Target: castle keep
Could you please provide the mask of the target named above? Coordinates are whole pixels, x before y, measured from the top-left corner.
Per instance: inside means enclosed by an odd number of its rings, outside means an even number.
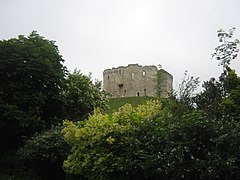
[[[130,64],[127,66],[121,66],[116,68],[108,69],[104,70],[103,75],[103,87],[106,92],[109,93],[108,97],[120,97],[143,96],[156,96],[158,92],[160,92],[160,96],[164,98],[168,97],[172,91],[172,87],[173,79],[172,75],[162,69],[158,70],[156,66],[141,66],[137,64]],[[158,76],[159,72],[162,75]],[[160,76],[160,81],[158,80]]]

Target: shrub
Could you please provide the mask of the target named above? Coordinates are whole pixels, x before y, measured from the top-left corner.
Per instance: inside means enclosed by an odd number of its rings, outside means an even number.
[[[95,109],[94,115],[93,113],[86,122],[79,122],[77,125],[70,121],[65,121],[64,123],[65,127],[62,132],[63,132],[65,140],[72,145],[72,150],[64,164],[64,170],[70,174],[80,175],[90,179],[106,179],[115,177],[136,176],[142,168],[144,161],[144,154],[148,154],[148,147],[146,150],[146,144],[149,144],[149,137],[145,136],[144,132],[151,131],[149,128],[153,127],[155,118],[161,110],[161,103],[158,101],[148,101],[145,105],[141,105],[136,108],[132,108],[131,104],[127,104],[120,108],[118,112],[114,113],[110,116],[106,114],[101,114],[99,109]]]
[[[17,154],[19,159],[17,173],[21,173],[25,175],[36,176],[40,178],[44,177],[59,178],[64,178],[64,173],[62,169],[63,162],[66,158],[70,148],[68,144],[64,140],[61,133],[61,127],[59,126],[57,127],[52,127],[51,129],[44,132],[40,134],[37,134],[32,137],[25,143],[24,147],[18,150]]]

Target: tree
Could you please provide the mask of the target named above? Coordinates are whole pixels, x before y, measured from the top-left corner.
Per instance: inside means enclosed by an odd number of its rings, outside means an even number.
[[[185,71],[183,79],[180,85],[179,86],[179,101],[184,104],[189,106],[190,108],[192,105],[192,99],[194,96],[193,92],[194,93],[199,85],[200,81],[199,82],[199,77],[195,78],[194,77],[189,75],[187,71]]]
[[[235,29],[236,28],[232,28],[227,32],[222,29],[221,29],[217,31],[217,35],[221,44],[215,48],[215,52],[212,55],[213,58],[216,58],[216,60],[220,61],[220,65],[221,65],[224,67],[228,66],[232,60],[236,59],[239,51],[238,45],[239,47],[240,42],[238,39],[232,40],[233,36]]]
[[[231,61],[237,57],[239,50],[238,46],[240,44],[238,39],[232,40],[233,34],[235,28],[231,28],[228,33],[221,29],[218,32],[219,41],[221,44],[215,48],[215,52],[213,53],[213,57],[220,62],[223,67],[223,71],[220,76],[218,81],[213,78],[203,84],[203,92],[197,95],[195,102],[197,105],[198,109],[203,110],[206,114],[212,118],[220,120],[229,121],[240,121],[239,113],[240,105],[239,106],[240,92],[240,79],[234,70],[230,68]]]
[[[187,71],[185,71],[182,81],[179,85],[178,91],[175,91],[172,95],[167,102],[167,108],[175,114],[175,115],[179,116],[179,115],[191,110],[195,108],[195,104],[194,99],[196,95],[195,92],[197,89],[199,85],[200,81],[199,82],[199,77],[195,78],[194,76],[190,76]]]
[[[80,71],[74,70],[74,72],[72,73],[68,73],[66,79],[66,88],[64,92],[64,94],[66,101],[66,118],[69,119],[76,121],[79,120],[84,120],[91,113],[92,113],[95,107],[100,107],[98,108],[104,109],[107,107],[104,92],[101,91],[101,83],[100,81],[96,81],[95,85],[92,81],[90,76],[83,75]]]
[[[0,134],[2,145],[1,151],[5,149],[14,148],[18,147],[21,144],[23,136],[28,136],[45,128],[49,128],[52,124],[56,124],[58,119],[61,115],[64,103],[61,93],[64,86],[65,67],[63,65],[63,60],[54,41],[47,40],[34,31],[27,37],[21,35],[16,38],[0,41],[0,123]]]
[[[72,121],[64,121],[65,128],[63,130],[64,139],[72,146],[71,154],[70,152],[67,159],[64,163],[64,169],[66,173],[85,177],[89,179],[113,179],[121,177],[134,177],[136,178],[141,176],[143,165],[145,168],[145,154],[152,152],[152,145],[151,140],[155,138],[154,134],[153,127],[158,127],[155,119],[161,109],[161,103],[158,101],[150,101],[143,105],[136,107],[138,108],[133,108],[129,103],[119,109],[119,111],[111,115],[103,114],[96,108],[93,115],[89,116],[88,120],[79,122],[74,124]]]
[[[221,102],[222,111],[224,118],[229,120],[232,121],[240,121],[240,79],[234,70],[227,66],[226,69],[219,78],[222,86],[222,94],[223,94]]]
[[[214,78],[211,78],[210,80],[203,83],[202,88],[203,86],[203,91],[198,94],[197,95],[194,99],[194,103],[196,104],[197,109],[201,109],[202,110],[210,117],[214,119],[217,119],[221,117],[221,102],[223,95],[221,84],[219,81]]]

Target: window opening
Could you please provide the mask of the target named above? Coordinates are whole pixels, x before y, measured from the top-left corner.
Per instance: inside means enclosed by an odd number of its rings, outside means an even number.
[[[119,84],[119,88],[122,88],[123,86],[123,84]]]
[[[124,91],[124,98],[126,95],[126,88]]]
[[[134,73],[131,74],[132,79],[134,79]]]

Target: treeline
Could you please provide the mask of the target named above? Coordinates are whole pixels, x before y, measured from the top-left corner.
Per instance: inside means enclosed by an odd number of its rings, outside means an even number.
[[[31,158],[36,163],[31,168],[44,167],[49,168],[48,163],[52,165],[59,162],[59,158],[63,161],[64,153],[61,152],[67,148],[57,149],[59,144],[54,144],[54,142],[61,144],[63,140],[59,130],[64,119],[70,119],[76,121],[83,120],[93,111],[94,107],[106,108],[105,96],[101,89],[101,82],[93,82],[90,76],[85,76],[79,71],[69,72],[63,64],[64,60],[59,53],[58,48],[53,41],[48,40],[33,31],[28,37],[21,35],[16,38],[0,41],[0,140],[1,144],[0,155],[0,170],[9,173],[18,173],[24,166],[21,161],[22,157]],[[57,157],[54,153],[42,158],[36,157],[37,159],[26,153],[38,151],[37,155],[42,154],[41,149],[28,149],[31,147],[26,147],[24,152],[18,150],[27,144],[33,135],[35,139],[40,135],[44,139],[37,139],[41,142],[32,142],[32,146],[42,144],[41,148],[45,148],[50,154],[51,148],[60,152]],[[51,172],[51,167],[47,173],[55,174],[56,171]],[[41,144],[45,140],[49,142]],[[56,166],[61,169],[62,165]],[[26,172],[31,171],[26,168]],[[19,167],[19,161],[22,165]],[[28,165],[32,163],[27,162]],[[19,173],[26,173],[24,171]]]
[[[13,174],[27,176],[38,179],[169,179],[240,179],[240,78],[230,66],[231,61],[237,58],[239,41],[232,38],[234,29],[230,29],[228,33],[219,29],[218,34],[220,43],[212,57],[218,60],[224,69],[218,80],[213,78],[203,83],[203,91],[197,94],[193,93],[199,83],[198,78],[191,77],[186,75],[181,85],[178,95],[173,94],[170,98],[150,101],[135,108],[127,104],[115,112],[107,114],[103,110],[106,106],[106,101],[98,83],[94,84],[89,77],[83,75],[79,72],[68,73],[62,64],[62,60],[53,42],[44,39],[34,32],[27,38],[21,36],[17,39],[1,41],[0,47],[1,73],[1,114],[1,137],[4,144],[3,155],[1,159],[1,169],[8,164],[8,170]],[[52,57],[58,57],[56,61],[58,65],[53,65],[48,68],[59,67],[58,81],[51,77],[55,69],[43,71],[41,76],[39,63],[50,64]],[[40,55],[45,43],[55,50],[49,58],[45,53]],[[33,47],[30,54],[25,52]],[[34,45],[38,40],[43,43]],[[33,66],[35,61],[38,66]],[[48,67],[46,64],[40,67]],[[29,44],[26,49],[22,48]],[[18,48],[22,50],[14,51]],[[46,81],[51,78],[51,82]]]

